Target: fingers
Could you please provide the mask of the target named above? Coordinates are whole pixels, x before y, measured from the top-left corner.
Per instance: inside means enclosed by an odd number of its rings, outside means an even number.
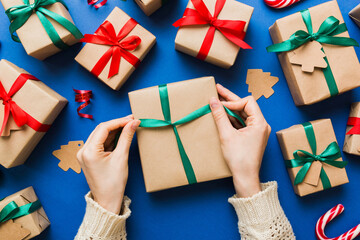
[[[263,118],[263,116],[259,106],[258,105],[256,101],[252,96],[247,96],[249,97],[246,97],[237,101],[227,102],[222,102],[222,104],[231,110],[242,111],[249,117],[259,118]]]
[[[114,151],[114,154],[118,156],[128,155],[131,143],[136,130],[140,123],[140,120],[133,120],[129,122],[128,122],[123,129],[116,147]]]
[[[223,107],[223,106],[219,100],[213,97],[210,100],[210,105],[214,119],[218,129],[219,134],[221,139],[225,139],[233,130],[233,128],[227,115]]]
[[[216,85],[219,96],[220,94],[220,99],[222,98],[227,101],[237,101],[241,99],[240,97],[233,93],[231,91],[219,84]]]

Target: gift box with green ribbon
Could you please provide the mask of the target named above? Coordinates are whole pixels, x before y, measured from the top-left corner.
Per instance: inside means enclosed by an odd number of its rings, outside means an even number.
[[[36,58],[42,60],[61,51],[78,42],[83,36],[74,23],[63,0],[0,0],[10,21],[10,26],[9,28],[12,39],[17,42],[21,42],[27,54]]]
[[[277,52],[283,70],[290,90],[296,105],[307,105],[315,103],[350,90],[360,86],[360,65],[353,46],[358,46],[358,44],[354,39],[350,38],[338,5],[336,1],[331,1],[307,9],[277,20],[269,29],[274,45],[267,47],[268,52]],[[304,66],[310,66],[310,70],[304,71]]]
[[[45,212],[32,187],[29,187],[5,198],[0,200],[0,226],[8,221],[12,221],[23,226],[21,227],[30,231],[30,235],[22,239],[25,240],[30,239],[36,237],[47,228],[51,224]]]
[[[169,1],[167,0],[135,0],[135,1],[146,15],[149,16],[155,12],[157,10],[163,6],[161,5],[163,5]]]
[[[332,124],[330,119],[323,119],[295,125],[287,129],[282,130],[276,133],[285,160],[285,164],[288,170],[289,175],[293,184],[295,193],[302,196],[317,192],[347,183],[348,179],[345,168],[347,162],[342,160],[341,151],[337,143]]]
[[[152,192],[179,186],[229,177],[231,174],[222,154],[218,132],[209,106],[210,97],[218,97],[213,76],[167,84],[135,91],[129,93],[130,104],[134,117],[142,121],[137,131],[137,136],[146,190]],[[236,118],[244,125],[243,119],[226,108],[227,113]]]

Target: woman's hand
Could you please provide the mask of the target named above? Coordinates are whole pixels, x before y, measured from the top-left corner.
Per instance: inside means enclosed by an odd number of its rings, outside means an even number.
[[[124,118],[113,120],[99,124],[91,134],[85,144],[79,151],[77,155],[77,158],[82,168],[95,201],[104,208],[116,214],[120,213],[123,198],[128,176],[128,160],[129,150],[135,131],[140,124],[140,120],[134,120],[133,116],[131,115]],[[122,130],[119,140],[115,149],[114,148],[114,141],[116,134]]]
[[[235,190],[238,197],[249,197],[261,191],[259,173],[263,156],[271,130],[271,129],[264,118],[260,109],[254,98],[250,96],[242,99],[221,85],[217,84],[217,89],[220,96],[221,102],[215,98],[210,99],[210,104],[215,121],[218,129],[221,142],[221,147],[226,161],[232,173]],[[234,118],[230,120],[223,107],[224,106],[237,112],[245,119],[246,127],[237,129],[238,123],[234,122]]]

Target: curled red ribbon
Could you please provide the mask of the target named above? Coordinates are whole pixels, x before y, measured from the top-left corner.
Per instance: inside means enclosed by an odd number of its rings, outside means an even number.
[[[360,118],[356,117],[349,117],[348,120],[347,125],[352,126],[354,126],[345,134],[347,135],[356,134],[360,134]]]
[[[116,36],[116,34],[113,26],[109,21],[105,21],[97,30],[94,35],[89,34],[85,34],[83,39],[81,39],[81,42],[93,43],[94,44],[107,45],[111,46],[107,52],[103,55],[92,69],[91,73],[98,77],[105,67],[111,58],[110,70],[109,72],[108,79],[119,73],[120,61],[122,57],[136,68],[140,64],[140,60],[136,56],[129,52],[134,50],[141,44],[141,39],[137,36],[130,36],[126,37],[134,28],[138,24],[135,20],[131,18],[127,22],[119,32]]]
[[[192,4],[194,5],[195,9],[187,8],[184,13],[183,17],[175,22],[172,26],[179,27],[183,26],[200,25],[211,25],[207,33],[197,56],[198,59],[205,60],[209,52],[213,42],[214,38],[215,30],[220,31],[225,37],[238,46],[244,49],[251,49],[251,47],[246,43],[243,40],[246,34],[244,30],[246,23],[245,21],[235,20],[222,20],[217,18],[223,8],[226,0],[217,0],[215,7],[214,15],[211,14],[206,6],[202,0],[191,0]]]
[[[97,9],[103,6],[107,3],[107,0],[102,0],[104,1],[99,2],[99,0],[88,0],[88,5],[95,5],[93,6]]]
[[[38,132],[47,132],[51,125],[43,124],[39,122],[27,113],[17,105],[17,103],[12,100],[12,96],[18,92],[28,80],[40,81],[37,78],[29,74],[22,73],[15,81],[7,93],[3,85],[0,80],[0,98],[3,102],[4,108],[4,118],[0,132],[0,137],[8,121],[10,114],[12,114],[14,120],[17,126],[20,127],[24,125],[27,125],[34,130]]]
[[[90,104],[90,100],[92,97],[92,91],[90,90],[81,90],[73,89],[76,94],[75,97],[75,102],[84,103],[77,108],[77,112],[79,116],[84,118],[93,119],[93,115],[88,114],[80,113],[80,111]]]

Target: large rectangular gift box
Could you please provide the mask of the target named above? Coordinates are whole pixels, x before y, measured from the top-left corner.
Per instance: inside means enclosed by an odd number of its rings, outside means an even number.
[[[224,5],[217,16],[218,22],[210,23],[219,26],[227,22],[229,27],[232,20],[243,21],[243,28],[240,32],[236,32],[232,37],[226,37],[223,32],[234,32],[234,29],[239,30],[240,26],[233,27],[233,29],[227,28],[222,29],[221,27],[213,30],[213,27],[209,23],[203,22],[199,25],[198,23],[192,25],[186,24],[180,27],[177,33],[175,41],[175,49],[177,50],[224,68],[229,68],[234,64],[240,49],[240,47],[228,39],[238,39],[235,41],[241,41],[245,36],[254,8],[234,0],[226,0]],[[193,11],[199,16],[197,18],[203,19],[200,13],[194,10],[195,9],[193,2],[200,2],[197,0],[190,0],[185,11],[184,16],[189,15],[189,22],[193,17],[191,16]],[[203,2],[212,16],[214,16],[215,6],[219,0],[199,0]],[[210,40],[212,35],[214,40]],[[205,45],[210,45],[209,49]],[[189,12],[189,9],[193,10]]]
[[[141,120],[141,124],[137,131],[137,136],[145,184],[147,192],[152,192],[184,185],[229,177],[231,174],[222,154],[218,132],[213,118],[210,112],[189,122],[179,125],[174,128],[171,126],[149,128],[150,124],[147,119],[159,119],[154,122],[160,122],[163,120],[174,123],[179,120],[198,109],[208,106],[211,97],[218,97],[215,85],[215,81],[213,77],[204,77],[196,79],[157,86],[135,91],[129,93],[130,105],[135,118]],[[179,146],[177,140],[180,140],[181,147]],[[186,153],[180,153],[182,148]],[[175,138],[178,132],[179,139]]]
[[[287,51],[286,49],[292,45],[291,43],[281,49],[273,46],[268,47],[268,51],[272,52],[279,51],[278,57],[285,75],[290,90],[296,105],[309,105],[350,90],[360,86],[360,65],[353,46],[347,46],[324,43],[327,39],[341,37],[345,37],[347,44],[356,45],[356,41],[350,38],[345,26],[336,24],[336,19],[342,24],[344,21],[338,5],[336,1],[329,1],[302,11],[277,20],[269,29],[274,44],[281,43],[290,39],[295,39],[293,35],[296,31],[303,30],[297,34],[298,38],[293,42],[301,42],[306,38],[305,44],[295,49]],[[308,29],[309,27],[313,29],[313,36]],[[331,22],[331,26],[326,25]],[[323,24],[323,28],[319,28]],[[330,28],[332,30],[324,30]],[[315,69],[311,67],[315,65]],[[312,39],[316,41],[309,41]],[[308,27],[305,23],[306,20]]]
[[[19,18],[23,16],[25,18],[29,11],[33,11],[25,23],[16,30],[16,33],[24,48],[28,55],[32,56],[40,60],[42,60],[57,53],[78,42],[82,36],[81,32],[76,27],[66,7],[59,1],[53,4],[48,5],[41,3],[46,1],[30,0],[26,5],[24,0],[0,0],[5,10],[9,11]],[[72,33],[48,15],[52,16],[61,22],[67,21],[66,26],[71,29]],[[59,43],[57,48],[51,38],[55,39],[60,38],[63,43]],[[34,1],[37,3],[39,7],[32,10],[26,10],[33,7]],[[18,18],[13,21],[15,27],[17,21],[21,22]],[[50,35],[47,33],[55,31],[58,35],[51,33]],[[54,29],[50,26],[52,25]]]
[[[349,12],[349,15],[356,24],[360,27],[360,5],[359,3],[356,7]]]
[[[5,60],[0,60],[0,84],[4,87],[5,93],[0,90],[0,101],[4,103],[0,105],[0,129],[3,124],[5,115],[6,105],[12,108],[9,118],[0,137],[0,164],[7,168],[15,167],[24,163],[30,154],[44,135],[47,130],[67,103],[67,100],[40,81],[31,80],[33,76],[22,85],[23,78],[28,79],[30,75],[24,70]],[[19,107],[22,114],[26,113],[25,119],[27,123],[19,128],[13,116],[20,110],[13,109],[15,105]],[[20,86],[19,90],[15,92],[9,92],[12,87],[14,91],[15,85]],[[18,123],[22,122],[19,115]]]
[[[24,212],[24,216],[8,221],[14,221],[14,223],[20,226],[25,230],[31,233],[24,238],[20,238],[23,240],[31,239],[37,236],[47,228],[50,224],[50,222],[34,191],[33,187],[29,187],[14,194],[7,197],[0,201],[0,213],[6,206],[12,209],[16,207],[21,207],[28,204],[32,205],[29,211]],[[5,231],[8,235],[9,239],[16,239],[11,237],[16,234],[18,232],[13,232]],[[7,224],[7,222],[3,223],[0,223],[0,228],[2,224]],[[0,239],[2,239],[0,235]]]
[[[348,183],[348,178],[344,167],[347,163],[342,160],[341,151],[337,143],[332,124],[330,119],[322,119],[296,125],[280,131],[276,133],[285,161],[286,166],[294,188],[295,193],[302,196],[321,191],[325,189]]]
[[[360,102],[354,102],[356,103],[352,103],[348,121],[347,123],[345,139],[343,149],[343,151],[348,153],[350,154],[359,155],[360,157]]]
[[[157,10],[165,3],[169,0],[135,0],[135,1],[146,15],[149,16]]]
[[[96,76],[102,81],[114,90],[119,90],[121,87],[152,48],[156,42],[156,37],[140,25],[119,8],[115,7],[105,21],[95,33],[95,35],[86,34],[84,39],[81,41],[88,42],[76,57],[75,60],[81,65]],[[115,39],[114,43],[109,42],[101,43],[94,37],[102,34],[102,38]],[[101,31],[102,27],[106,27],[107,32],[114,32],[118,37],[106,35],[106,31]],[[108,29],[112,29],[112,31],[108,31]],[[122,34],[118,33],[122,30]],[[111,56],[111,62],[109,56]],[[118,71],[114,70],[118,68]]]

